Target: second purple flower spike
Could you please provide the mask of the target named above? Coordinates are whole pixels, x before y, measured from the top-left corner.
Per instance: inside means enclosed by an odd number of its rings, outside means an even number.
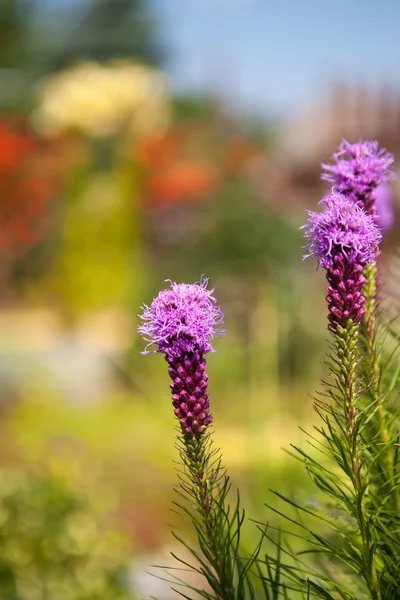
[[[305,247],[308,253],[304,258],[316,257],[319,265],[327,271],[328,286],[326,299],[328,303],[329,313],[328,317],[329,323],[328,328],[332,333],[336,333],[338,324],[344,326],[350,319],[355,323],[361,320],[364,313],[363,305],[365,300],[362,294],[362,287],[365,281],[362,272],[365,265],[375,262],[377,250],[382,236],[372,217],[351,200],[342,195],[333,193],[327,196],[321,201],[326,207],[324,212],[320,213],[308,212],[308,223],[304,226],[307,243]]]

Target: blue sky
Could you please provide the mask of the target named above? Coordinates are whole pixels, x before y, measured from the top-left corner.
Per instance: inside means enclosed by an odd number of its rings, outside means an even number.
[[[154,11],[158,22],[162,40],[168,51],[167,71],[173,88],[179,90],[211,90],[228,97],[236,108],[254,109],[263,113],[283,114],[309,102],[315,97],[325,93],[331,81],[353,81],[378,86],[383,83],[400,89],[400,0],[256,0],[145,0]],[[48,7],[82,5],[83,0],[38,0]]]
[[[377,86],[383,83],[399,87],[400,80],[400,0],[336,0],[328,2],[319,0],[154,0],[163,34],[170,52],[169,72],[174,86],[179,89],[201,89],[205,86],[235,98],[234,104],[254,108],[263,112],[283,113],[309,101],[316,95],[324,93],[332,81],[355,81]]]

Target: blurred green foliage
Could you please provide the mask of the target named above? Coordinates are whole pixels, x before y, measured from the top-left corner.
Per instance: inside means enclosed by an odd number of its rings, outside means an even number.
[[[222,272],[239,278],[247,282],[260,278],[272,278],[286,271],[297,259],[295,251],[301,244],[301,237],[296,223],[291,223],[287,216],[276,214],[262,204],[248,184],[237,178],[229,180],[211,204],[204,233],[200,235],[188,259],[193,261],[199,271],[203,269],[212,276]]]
[[[268,124],[240,122],[208,95],[169,97],[163,88],[160,93],[172,117],[159,130],[137,131],[125,127],[106,135],[87,129],[67,128],[48,142],[58,176],[49,207],[40,214],[46,226],[38,243],[13,259],[2,255],[0,277],[5,313],[0,371],[8,386],[8,364],[17,372],[15,397],[3,399],[11,412],[1,414],[0,527],[0,600],[114,600],[128,598],[129,558],[159,551],[170,543],[168,523],[174,477],[174,421],[164,360],[139,356],[144,344],[135,334],[140,303],[149,303],[166,280],[196,282],[202,274],[209,276],[226,316],[227,338],[207,360],[216,440],[235,486],[240,486],[250,517],[267,520],[263,505],[272,486],[290,494],[295,485],[308,498],[308,479],[281,449],[302,438],[296,423],[310,421],[311,403],[303,399],[322,372],[318,359],[323,335],[323,311],[314,307],[315,285],[306,280],[312,266],[299,275],[301,235],[298,231],[300,208],[283,201],[274,188],[274,140]],[[33,116],[40,102],[35,79],[75,60],[123,57],[154,64],[162,63],[159,43],[147,3],[136,0],[89,0],[62,17],[54,3],[45,15],[39,3],[8,0],[0,5],[0,61],[24,79],[15,88],[10,106],[21,118],[28,134],[37,124]],[[82,348],[86,348],[88,364],[98,358],[108,377],[96,399],[74,398],[60,386],[54,371],[78,369],[73,352],[82,356],[82,388],[91,384]],[[116,99],[111,93],[99,99],[96,88],[82,95],[82,78],[64,95],[66,111],[73,105],[83,119],[102,112],[102,100]],[[0,143],[6,176],[27,177],[23,169],[8,170],[10,141],[2,137]],[[113,320],[109,334],[98,316],[103,309],[122,316],[126,332]],[[38,307],[46,313],[50,326],[22,320]],[[8,309],[21,319],[19,342],[8,320]],[[257,529],[251,525],[244,532],[246,546],[253,548]],[[137,82],[138,96],[149,107],[148,91]],[[0,207],[16,206],[11,192]],[[31,364],[26,376],[18,352]],[[28,214],[23,223],[37,222],[38,217]],[[163,83],[163,74],[155,70],[155,80]],[[24,140],[16,134],[15,147]],[[30,178],[37,184],[35,168]],[[0,385],[4,397],[8,388]]]
[[[61,600],[83,600],[108,598],[118,600],[130,598],[127,588],[127,569],[122,566],[124,547],[122,537],[112,529],[110,518],[100,512],[105,510],[101,505],[102,497],[92,490],[90,496],[79,489],[74,489],[68,481],[41,468],[28,470],[2,467],[0,476],[0,598],[7,600],[37,600],[45,598],[57,598]]]
[[[11,65],[18,61],[21,57],[21,46],[23,46],[23,38],[27,31],[29,24],[29,12],[23,11],[21,3],[17,0],[3,0],[0,5],[0,37],[1,41],[0,48],[0,66]],[[29,8],[25,5],[25,9]]]
[[[64,66],[73,60],[90,58],[101,61],[120,56],[134,57],[141,62],[157,63],[160,59],[160,53],[157,47],[154,23],[149,14],[148,7],[143,0],[87,0],[77,18],[71,19],[68,40],[56,59],[55,66],[59,68]]]
[[[59,237],[57,241],[58,251],[50,287],[63,308],[65,315],[69,317],[75,317],[83,312],[107,306],[127,306],[132,303],[133,281],[137,273],[138,251],[137,213],[134,209],[134,200],[132,192],[132,177],[119,169],[111,171],[97,171],[84,175],[80,182],[72,181],[70,190],[60,221]]]

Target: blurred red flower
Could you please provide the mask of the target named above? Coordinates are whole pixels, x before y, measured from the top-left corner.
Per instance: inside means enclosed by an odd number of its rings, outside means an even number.
[[[41,139],[31,131],[22,123],[3,118],[0,122],[0,253],[12,258],[24,253],[37,243],[48,228],[50,204],[53,198],[59,181],[60,171],[59,153],[55,152],[54,143],[46,142]]]
[[[252,166],[264,156],[264,153],[260,146],[250,140],[245,138],[238,137],[231,139],[225,148],[224,167],[228,173],[238,176],[246,176],[251,170]]]
[[[185,203],[197,200],[203,197],[214,189],[216,184],[216,174],[212,166],[205,162],[186,162],[180,161],[168,166],[161,170],[150,175],[147,179],[145,187],[148,197],[152,205],[162,209],[172,205]]]
[[[156,170],[169,165],[176,160],[179,150],[180,141],[175,131],[166,131],[166,132],[150,134],[140,138],[134,150],[135,156],[141,166],[148,171]]]
[[[136,155],[144,170],[144,189],[147,200],[150,206],[157,209],[164,209],[177,204],[183,204],[199,200],[215,189],[218,183],[218,171],[211,162],[193,154],[189,143],[192,139],[192,131],[178,128],[161,134],[155,134],[141,140],[136,149]]]

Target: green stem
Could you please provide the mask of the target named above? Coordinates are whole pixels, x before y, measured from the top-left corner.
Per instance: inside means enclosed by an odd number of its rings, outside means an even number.
[[[373,600],[381,600],[381,596],[375,563],[375,554],[372,540],[370,524],[365,501],[365,485],[362,478],[360,452],[357,429],[358,410],[357,403],[357,377],[358,355],[357,347],[359,331],[359,327],[350,320],[345,327],[338,326],[336,337],[337,354],[341,362],[341,367],[337,375],[338,384],[344,395],[344,415],[347,426],[349,449],[349,455],[352,473],[351,479],[355,496],[355,512],[354,516],[357,521],[363,544],[363,548],[365,568],[365,577]]]
[[[213,568],[218,584],[214,590],[219,600],[236,600],[232,573],[229,543],[224,531],[225,523],[220,521],[224,519],[225,512],[220,505],[229,484],[227,478],[224,478],[225,485],[219,485],[220,469],[218,461],[214,466],[210,467],[209,447],[207,434],[203,434],[199,438],[193,437],[184,437],[183,442],[187,459],[185,463],[188,468],[188,473],[193,489],[197,510],[203,523],[202,529],[205,534],[208,550],[211,556],[210,566]]]
[[[365,342],[367,354],[369,372],[371,384],[371,392],[375,400],[380,396],[379,391],[380,387],[378,366],[376,358],[375,344],[376,324],[376,277],[377,271],[376,264],[369,264],[364,269],[364,275],[366,279],[363,290],[365,298],[363,322],[365,333]]]

